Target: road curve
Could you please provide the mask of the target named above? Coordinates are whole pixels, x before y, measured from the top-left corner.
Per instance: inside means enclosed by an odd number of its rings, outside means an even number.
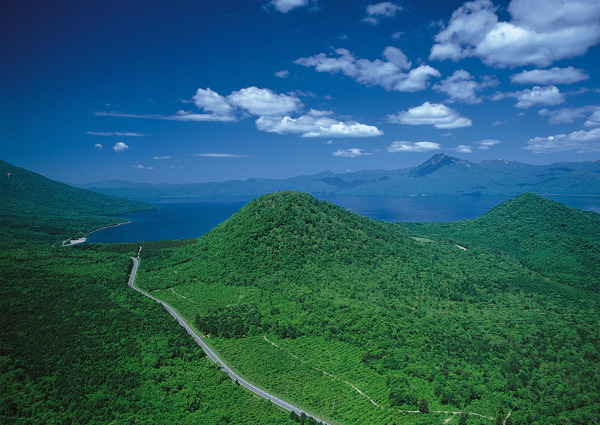
[[[134,285],[139,263],[138,258],[134,257],[130,257],[133,262],[133,266],[129,280],[128,286],[155,301],[163,306],[194,339],[200,347],[204,350],[208,357],[214,362],[235,381],[240,385],[260,396],[290,412],[295,412],[298,416],[303,414],[314,419],[319,423],[327,425],[332,425],[318,418],[307,412],[261,389],[247,381],[234,372],[223,361],[184,320],[172,307],[142,290],[138,288]]]

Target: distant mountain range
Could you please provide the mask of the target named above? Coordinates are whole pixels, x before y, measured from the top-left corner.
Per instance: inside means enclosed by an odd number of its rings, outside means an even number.
[[[149,184],[110,180],[78,186],[97,192],[129,199],[149,201],[221,198],[240,198],[249,199],[268,193],[292,190],[318,195],[393,196],[445,195],[479,197],[502,195],[513,195],[525,192],[560,194],[600,195],[600,161],[557,163],[546,165],[535,165],[503,160],[487,160],[476,163],[438,153],[418,167],[394,170],[370,170],[338,174],[328,171],[317,174],[300,176],[284,179],[261,179],[257,178],[210,183],[186,184]]]

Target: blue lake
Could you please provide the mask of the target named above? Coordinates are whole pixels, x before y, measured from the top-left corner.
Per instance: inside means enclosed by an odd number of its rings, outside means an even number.
[[[113,243],[177,239],[199,237],[230,217],[246,204],[249,201],[224,202],[162,203],[157,210],[132,213],[123,216],[131,222],[129,224],[101,230],[87,235],[87,241],[94,243]],[[470,219],[478,217],[494,206],[510,198],[509,197],[472,199],[468,198],[444,196],[416,197],[403,198],[385,197],[330,196],[323,198],[363,216],[391,222],[436,221],[450,221]],[[550,196],[550,198],[579,209],[600,212],[600,197],[570,196]]]

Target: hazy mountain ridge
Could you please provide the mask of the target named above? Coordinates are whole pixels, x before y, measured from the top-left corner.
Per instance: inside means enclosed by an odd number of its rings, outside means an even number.
[[[293,190],[319,195],[390,196],[433,195],[481,196],[514,195],[525,192],[564,194],[595,195],[600,194],[600,161],[569,163],[557,163],[546,165],[534,165],[502,160],[481,161],[476,163],[438,153],[418,167],[393,170],[368,170],[338,174],[328,171],[313,175],[304,175],[280,180],[253,178],[245,180],[231,180],[223,182],[188,184],[142,184],[122,182],[100,182],[79,186],[97,192],[131,199],[149,200],[211,198],[252,198],[268,193]]]

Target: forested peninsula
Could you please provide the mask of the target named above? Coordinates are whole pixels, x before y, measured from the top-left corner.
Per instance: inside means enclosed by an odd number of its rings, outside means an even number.
[[[281,192],[258,197],[221,225],[198,239],[142,243],[137,285],[178,310],[231,367],[256,385],[320,415],[333,424],[592,424],[600,421],[600,270],[600,214],[580,211],[532,194],[521,194],[476,219],[457,223],[393,224],[361,217],[331,203],[297,192]],[[292,424],[304,421],[243,389],[203,355],[203,351],[163,308],[126,286],[133,256],[140,244],[97,244],[61,247],[58,241],[109,224],[113,213],[150,207],[82,191],[70,192],[69,187],[11,167],[0,187],[3,195],[0,260],[0,305],[2,309],[0,422],[5,423],[203,423]],[[81,209],[68,209],[76,195]]]

